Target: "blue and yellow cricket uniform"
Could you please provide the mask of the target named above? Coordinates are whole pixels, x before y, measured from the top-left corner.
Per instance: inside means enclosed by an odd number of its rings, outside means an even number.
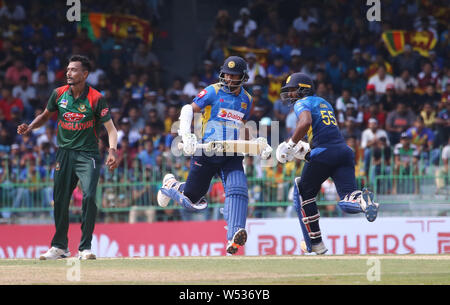
[[[303,196],[307,199],[315,197],[320,190],[322,184],[328,177],[332,177],[341,200],[347,194],[356,190],[355,174],[354,169],[354,152],[346,143],[339,129],[333,108],[327,101],[320,97],[314,95],[305,97],[295,102],[294,110],[298,118],[303,111],[310,111],[313,123],[307,133],[307,140],[311,147],[310,160],[305,164],[302,175],[301,184]]]
[[[191,161],[190,169],[187,180],[180,190],[193,203],[199,202],[208,191],[212,178],[217,174],[222,180],[225,191],[224,218],[228,223],[227,239],[231,240],[235,232],[241,228],[245,228],[248,202],[248,191],[247,182],[243,167],[243,156],[236,155],[232,156],[207,156],[202,154],[201,156],[194,156]],[[221,84],[213,84],[201,91],[192,101],[203,110],[202,127],[202,142],[208,142],[218,140],[239,140],[239,130],[244,121],[248,120],[252,103],[252,97],[242,87],[238,95],[228,93],[221,89]]]

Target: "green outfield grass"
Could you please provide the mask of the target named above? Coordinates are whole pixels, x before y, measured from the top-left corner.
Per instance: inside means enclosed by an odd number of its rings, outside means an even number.
[[[0,284],[157,284],[205,284],[209,285],[238,284],[360,284],[450,284],[450,255],[414,255],[398,256],[282,256],[246,257],[134,258],[101,259],[80,262],[80,281],[68,281],[66,275],[76,276],[77,273],[71,273],[77,265],[70,265],[71,260],[41,261],[34,259],[0,259]],[[378,266],[380,281],[376,280]],[[369,258],[379,259],[374,264]],[[367,273],[371,276],[372,281],[368,280]]]

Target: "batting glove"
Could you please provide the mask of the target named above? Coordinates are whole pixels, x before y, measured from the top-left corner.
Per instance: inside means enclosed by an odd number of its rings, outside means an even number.
[[[290,138],[289,142],[282,142],[278,147],[276,151],[276,156],[277,160],[281,163],[291,162],[294,158],[295,150],[294,151],[295,145],[295,144]]]

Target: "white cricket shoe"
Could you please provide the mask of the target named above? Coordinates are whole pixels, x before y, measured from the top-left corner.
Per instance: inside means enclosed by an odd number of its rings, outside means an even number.
[[[61,259],[65,258],[70,257],[71,254],[69,250],[67,248],[66,250],[57,248],[55,247],[51,247],[46,253],[42,254],[39,258],[41,260],[52,260]]]
[[[324,244],[325,243],[321,242],[318,244],[312,244],[311,247],[311,252],[308,252],[306,245],[306,244],[303,240],[301,243],[301,248],[304,253],[311,253],[313,252],[317,254],[317,255],[321,255],[325,254],[328,250]]]
[[[89,249],[84,249],[86,250],[80,251],[78,253],[78,258],[81,260],[94,260],[96,259],[96,255],[92,253],[93,252]]]
[[[234,235],[232,240],[228,241],[226,252],[230,254],[233,254],[237,253],[237,252],[240,247],[244,246],[247,240],[247,233],[245,229],[241,228]]]
[[[169,173],[164,176],[162,184],[162,188],[166,188],[167,189],[171,188],[174,184],[178,182],[173,174]],[[158,205],[162,207],[166,207],[169,203],[171,199],[171,198],[165,195],[159,190],[157,194],[157,199]]]

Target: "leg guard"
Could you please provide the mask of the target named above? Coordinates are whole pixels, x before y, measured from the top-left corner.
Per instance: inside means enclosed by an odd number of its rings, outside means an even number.
[[[312,252],[312,242],[316,239],[321,238],[321,234],[320,230],[316,231],[312,231],[310,224],[319,220],[320,214],[318,213],[311,216],[307,216],[303,207],[308,204],[312,204],[315,203],[315,198],[308,199],[303,201],[299,188],[300,177],[296,177],[294,181],[295,181],[294,194],[294,206],[298,216],[303,235],[305,244],[306,252]]]
[[[232,240],[235,233],[240,229],[244,229],[246,224],[248,201],[248,191],[246,178],[244,172],[239,170],[228,172],[225,182],[226,197],[223,210],[224,218],[227,223],[227,240]]]
[[[353,214],[358,213],[365,213],[366,218],[369,222],[373,222],[376,218],[378,212],[379,204],[374,202],[373,198],[374,194],[366,188],[361,191],[355,191],[350,194],[347,194],[338,204],[339,206],[344,212]]]
[[[185,184],[183,183],[179,185],[178,189],[174,188],[168,188],[170,189],[162,188],[161,188],[162,195],[163,194],[167,196],[183,207],[190,211],[199,211],[205,209],[207,206],[207,202],[205,198],[203,197],[196,203],[192,203],[191,200],[182,193]]]
[[[338,205],[344,212],[352,214],[360,213],[364,212],[363,207],[361,203],[361,198],[362,192],[358,190],[346,195],[342,200],[338,202]]]

